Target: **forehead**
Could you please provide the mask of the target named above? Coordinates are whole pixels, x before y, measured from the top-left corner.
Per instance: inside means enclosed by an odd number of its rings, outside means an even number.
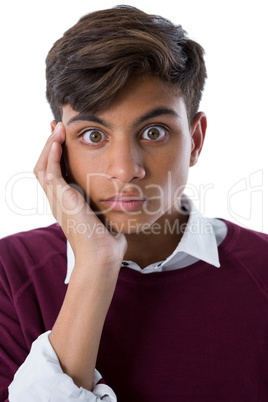
[[[178,114],[182,120],[187,120],[187,114],[184,99],[174,88],[160,80],[149,76],[142,77],[142,78],[129,81],[121,90],[113,100],[111,104],[105,108],[93,114],[106,121],[120,121],[122,120],[130,122],[136,120],[140,117],[146,115],[150,116],[150,112],[154,110],[166,109]],[[85,117],[86,113],[81,113],[73,110],[70,105],[65,105],[63,108],[63,116],[62,120],[65,125],[71,120],[75,120],[78,121],[79,116]],[[93,115],[89,110],[88,115]]]

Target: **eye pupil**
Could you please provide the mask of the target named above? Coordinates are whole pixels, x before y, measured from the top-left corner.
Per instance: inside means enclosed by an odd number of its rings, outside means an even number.
[[[147,134],[150,139],[158,139],[158,138],[160,134],[159,130],[156,128],[152,128],[148,130],[148,134]]]
[[[90,140],[93,142],[97,142],[101,141],[102,137],[100,132],[96,131],[92,131],[90,134]]]

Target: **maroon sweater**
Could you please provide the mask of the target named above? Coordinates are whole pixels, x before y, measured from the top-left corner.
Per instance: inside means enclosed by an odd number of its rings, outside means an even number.
[[[241,228],[227,221],[228,233],[219,250],[221,267],[218,269],[201,261],[183,269],[168,272],[144,274],[122,267],[113,299],[106,320],[101,341],[97,365],[107,384],[113,388],[120,402],[268,402],[268,235]],[[14,374],[29,352],[32,342],[42,333],[52,328],[64,298],[67,287],[64,283],[66,272],[66,240],[59,226],[55,224],[47,228],[35,230],[7,237],[0,242],[0,401],[7,399],[7,388]]]

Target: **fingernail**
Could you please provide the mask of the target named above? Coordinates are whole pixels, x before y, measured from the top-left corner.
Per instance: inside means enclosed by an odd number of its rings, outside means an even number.
[[[54,136],[58,130],[60,126],[60,122],[58,122],[53,131],[51,135],[50,134],[50,138]]]
[[[60,126],[60,123],[62,122],[58,122],[53,132],[54,133],[56,133],[58,130]]]

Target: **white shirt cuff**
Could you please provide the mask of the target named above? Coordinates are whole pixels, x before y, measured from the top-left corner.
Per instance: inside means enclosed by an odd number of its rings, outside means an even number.
[[[77,387],[70,376],[66,375],[62,370],[56,354],[48,338],[51,330],[39,336],[33,343],[30,352],[25,361],[15,374],[13,381],[9,387],[9,402],[20,402],[24,400],[28,402],[45,402],[49,401],[54,402],[93,402],[98,401],[113,402],[117,401],[116,395],[110,387],[105,384],[98,384],[101,378],[101,374],[95,369],[93,387],[93,391],[91,392],[81,387]]]

